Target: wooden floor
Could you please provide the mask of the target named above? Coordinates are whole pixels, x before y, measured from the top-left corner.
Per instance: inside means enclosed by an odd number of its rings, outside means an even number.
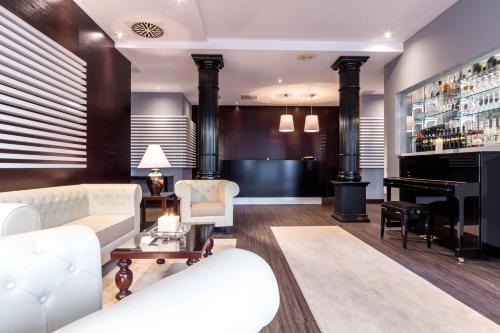
[[[367,224],[341,224],[330,218],[331,206],[306,205],[258,206],[235,206],[235,234],[228,236],[237,238],[237,247],[249,250],[262,256],[271,266],[277,278],[280,287],[281,301],[279,312],[273,321],[263,332],[295,332],[320,332],[303,296],[283,255],[271,231],[270,226],[305,226],[338,225],[352,234],[479,312],[500,324],[500,260],[467,260],[464,264],[459,264],[451,251],[436,245],[430,250],[426,248],[425,241],[415,235],[411,235],[407,250],[403,250],[399,231],[387,231],[384,241],[380,239],[379,205],[369,204],[367,210],[372,222]],[[396,277],[392,283],[398,283]]]

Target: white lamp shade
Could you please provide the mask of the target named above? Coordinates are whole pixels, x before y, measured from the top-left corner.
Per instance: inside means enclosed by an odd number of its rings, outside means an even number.
[[[143,168],[154,169],[159,168],[172,167],[171,166],[160,145],[156,144],[149,144],[137,168]]]
[[[318,116],[316,115],[307,115],[305,121],[304,132],[318,132],[320,131],[319,127],[319,123]]]
[[[293,115],[287,114],[283,114],[285,115],[281,115],[279,129],[280,132],[293,132],[294,130],[294,128]]]

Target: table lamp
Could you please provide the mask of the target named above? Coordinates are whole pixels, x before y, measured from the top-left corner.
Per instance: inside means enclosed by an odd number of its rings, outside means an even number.
[[[147,168],[151,169],[148,175],[147,181],[147,185],[152,195],[160,195],[161,191],[164,186],[164,179],[163,175],[158,168],[172,167],[159,144],[149,144],[137,168]]]

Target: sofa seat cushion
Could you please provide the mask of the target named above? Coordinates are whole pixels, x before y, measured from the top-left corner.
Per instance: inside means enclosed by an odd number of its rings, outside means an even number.
[[[89,216],[74,220],[65,225],[83,225],[91,228],[96,234],[100,243],[100,247],[104,247],[117,239],[134,230],[134,216],[128,215],[91,215]]]
[[[191,207],[191,216],[195,217],[208,216],[225,216],[225,205],[217,201],[198,201],[196,202],[192,202]]]

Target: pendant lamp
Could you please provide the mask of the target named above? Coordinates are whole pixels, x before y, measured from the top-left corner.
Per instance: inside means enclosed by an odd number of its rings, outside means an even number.
[[[280,119],[279,130],[281,132],[293,132],[294,128],[293,115],[287,113],[287,100],[288,94],[284,94],[286,102],[285,103],[285,114],[281,115]]]
[[[312,94],[310,95],[311,99],[310,113],[311,114],[306,116],[304,128],[304,132],[309,132],[313,133],[315,132],[319,132],[319,120],[317,115],[313,115],[312,110],[312,99],[315,95],[316,94]]]

